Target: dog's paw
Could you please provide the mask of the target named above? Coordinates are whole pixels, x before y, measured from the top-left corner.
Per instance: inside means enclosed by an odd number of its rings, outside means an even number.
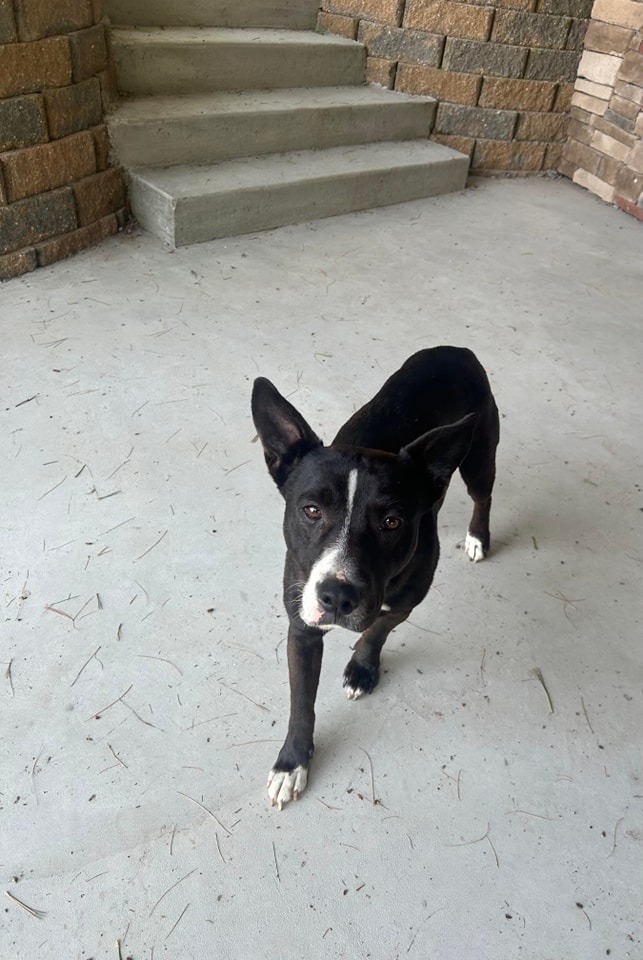
[[[272,805],[282,809],[284,804],[299,797],[306,787],[307,783],[308,769],[303,766],[298,766],[291,771],[271,770],[267,782],[269,797]]]
[[[485,553],[482,542],[477,538],[468,533],[464,542],[463,548],[465,555],[473,562],[478,562],[484,559]]]
[[[348,700],[356,700],[365,694],[371,693],[377,684],[379,679],[379,672],[377,668],[361,665],[350,660],[345,669],[343,679],[343,686]]]

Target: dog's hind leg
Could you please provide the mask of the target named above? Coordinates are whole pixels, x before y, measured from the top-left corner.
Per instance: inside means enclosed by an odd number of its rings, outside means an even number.
[[[408,617],[412,610],[406,610],[402,612],[382,611],[376,621],[364,631],[355,645],[353,654],[344,671],[343,682],[347,698],[354,700],[367,693],[372,693],[379,680],[380,652],[391,631]]]
[[[495,458],[499,435],[499,425],[497,409],[493,400],[481,418],[474,435],[470,449],[460,466],[460,472],[474,505],[464,545],[464,550],[469,559],[475,562],[483,559],[489,550],[490,540],[490,530],[489,523],[493,488],[496,470]]]

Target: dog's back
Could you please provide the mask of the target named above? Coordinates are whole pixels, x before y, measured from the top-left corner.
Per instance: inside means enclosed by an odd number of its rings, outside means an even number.
[[[493,424],[497,419],[497,411],[485,370],[470,349],[448,346],[440,346],[420,351],[411,356],[396,373],[389,378],[373,399],[355,413],[340,429],[332,443],[377,449],[397,453],[401,448],[429,430],[458,420],[469,413],[475,412],[481,421],[485,421],[486,432],[494,433]]]

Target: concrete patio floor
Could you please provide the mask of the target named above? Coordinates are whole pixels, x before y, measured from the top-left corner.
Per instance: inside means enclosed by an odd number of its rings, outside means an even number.
[[[643,235],[639,224],[563,180],[480,181],[465,193],[169,252],[147,234],[124,235],[67,262],[1,286],[0,713],[0,957],[111,960],[272,958],[495,960],[591,960],[641,957],[643,821],[642,582]],[[307,793],[280,813],[268,805],[264,781],[287,728],[286,618],[281,608],[281,501],[265,470],[249,412],[250,383],[258,373],[271,377],[327,439],[411,352],[440,342],[471,346],[489,371],[503,419],[492,526],[493,550],[486,563],[471,565],[458,549],[470,510],[460,479],[454,480],[441,516],[442,557],[430,596],[386,644],[382,682],[374,695],[354,704],[343,697],[340,678],[354,635],[338,632],[328,637],[317,711],[316,751]]]

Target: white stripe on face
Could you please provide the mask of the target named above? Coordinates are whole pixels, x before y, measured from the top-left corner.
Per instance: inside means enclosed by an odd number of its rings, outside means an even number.
[[[342,527],[335,544],[325,550],[313,566],[303,591],[300,615],[303,621],[310,626],[317,626],[324,613],[319,606],[317,591],[318,587],[325,579],[332,578],[346,580],[345,568],[347,557],[346,552],[348,540],[348,536],[358,482],[358,471],[355,467],[349,472],[347,488],[346,510]]]

